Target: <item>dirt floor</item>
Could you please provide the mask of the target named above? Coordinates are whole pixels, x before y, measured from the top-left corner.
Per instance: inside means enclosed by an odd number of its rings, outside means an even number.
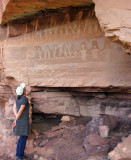
[[[39,136],[35,139],[35,142],[36,146],[46,147],[47,149],[47,154],[45,154],[45,159],[43,160],[108,160],[107,155],[100,156],[96,157],[87,157],[85,149],[83,145],[83,142],[86,136],[86,124],[92,119],[89,117],[75,117],[76,121],[73,121],[61,123],[61,116],[52,115],[38,116],[40,117],[34,115],[33,123],[32,128],[33,129],[37,130],[39,132]],[[109,134],[108,139],[110,139],[113,137],[117,138],[117,142],[113,144],[112,145],[109,150],[109,152],[114,149],[114,148],[121,139],[123,137],[127,137],[131,132],[131,130],[130,121],[124,121],[119,119],[114,131]],[[48,155],[48,148],[53,148],[53,153]],[[43,146],[41,145],[41,141],[42,141],[44,140]]]
[[[92,119],[89,117],[75,117],[75,120],[73,120],[69,122],[61,122],[61,116],[55,115],[50,115],[34,114],[33,117],[32,126],[32,130],[31,134],[32,136],[32,144],[31,149],[29,145],[28,145],[26,149],[27,160],[108,160],[108,156],[106,155],[91,157],[87,157],[86,151],[83,145],[84,140],[87,134],[86,131],[86,124]],[[119,121],[113,132],[110,133],[108,137],[109,140],[113,137],[117,138],[117,142],[113,144],[112,145],[109,150],[109,152],[114,149],[115,146],[120,142],[122,137],[127,137],[131,132],[131,130],[130,121],[126,121],[120,120]],[[14,160],[4,155],[0,158],[0,160]]]

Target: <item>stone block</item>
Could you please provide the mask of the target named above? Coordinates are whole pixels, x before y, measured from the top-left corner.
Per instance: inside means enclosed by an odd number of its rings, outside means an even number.
[[[109,129],[110,130],[108,126],[104,125],[106,126],[99,126],[99,133],[102,138],[107,138],[109,133]]]
[[[104,155],[108,153],[109,146],[108,141],[99,136],[100,135],[95,134],[91,134],[87,136],[84,141],[84,147],[86,148],[86,152],[88,156],[93,156]]]

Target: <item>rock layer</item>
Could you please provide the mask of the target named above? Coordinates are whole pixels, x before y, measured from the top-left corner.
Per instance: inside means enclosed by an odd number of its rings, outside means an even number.
[[[116,97],[118,98],[114,97],[117,95],[110,94],[105,98],[98,98],[100,94],[87,93],[83,94],[79,93],[63,92],[48,92],[44,91],[46,92],[32,92],[31,94],[33,106],[33,112],[42,112],[48,114],[59,114],[79,116],[89,116],[93,117],[98,115],[100,114],[104,114],[113,115],[117,117],[126,118],[130,115],[131,111],[130,106],[131,100],[123,99]],[[112,129],[116,123],[114,119],[110,120],[109,118],[104,118],[105,123],[100,124],[103,125],[107,125]],[[97,127],[97,130],[99,130],[99,123]],[[99,118],[98,117],[97,122]]]

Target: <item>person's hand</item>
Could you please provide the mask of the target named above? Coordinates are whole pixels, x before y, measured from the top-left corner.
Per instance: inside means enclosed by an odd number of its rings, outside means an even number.
[[[12,125],[12,130],[16,125],[16,120],[15,120]]]

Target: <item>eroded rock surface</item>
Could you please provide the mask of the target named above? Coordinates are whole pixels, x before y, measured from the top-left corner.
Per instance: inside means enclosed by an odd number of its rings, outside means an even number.
[[[0,0],[0,23],[7,23],[7,22],[12,20],[21,19],[26,16],[30,16],[33,15],[38,12],[48,9],[55,9],[63,7],[74,6],[82,6],[91,5],[93,3],[92,0],[66,0],[62,1],[56,0],[50,0],[46,1],[38,0],[28,0],[28,2],[24,0],[20,1],[2,0]],[[13,13],[12,11],[13,9]]]
[[[89,116],[94,117],[99,115],[100,114],[105,114],[112,115],[118,117],[128,118],[131,112],[130,106],[131,100],[129,99],[124,98],[122,99],[117,97],[117,94],[110,94],[104,98],[97,98],[102,94],[96,93],[97,94],[91,93],[85,93],[65,92],[50,92],[44,91],[46,92],[32,92],[31,94],[33,106],[33,112],[41,112],[49,114],[53,113],[56,114],[64,114],[78,116]],[[105,116],[105,118],[103,117],[101,125],[108,125],[111,130],[115,127],[116,123],[115,119],[112,117]],[[96,119],[95,124],[100,122],[101,118],[102,117],[98,117],[98,119]],[[98,124],[98,129],[96,130],[99,130],[99,126]]]
[[[110,131],[112,131],[116,126],[117,122],[117,118],[113,116],[109,115],[100,115],[96,117],[94,117],[88,124],[87,122],[86,129],[86,133],[89,134],[100,134],[100,127],[103,126],[107,126]]]
[[[95,9],[98,20],[102,29],[105,33],[105,36],[110,38],[113,41],[121,42],[124,48],[125,52],[126,52],[131,54],[131,1],[129,0],[116,0],[110,1],[94,0],[95,4]]]
[[[131,159],[131,135],[130,135],[126,138],[125,139],[122,143],[118,144],[118,145],[113,151],[109,153],[109,157],[113,160],[119,160],[124,159],[122,160],[127,159]]]
[[[91,0],[80,0],[79,2],[74,0],[73,1],[67,0],[69,1],[62,1],[62,2],[55,0],[55,2],[53,1],[46,1],[46,2],[34,0],[36,1],[31,0],[27,2],[23,1],[25,0],[19,1],[1,0],[0,2],[1,6],[0,11],[0,20],[3,24],[13,20],[25,18],[25,17],[34,15],[34,14],[38,13],[42,10],[47,9],[54,9],[63,7],[74,6],[89,6],[93,4],[94,1],[95,5],[95,9],[96,15],[98,19],[102,29],[105,33],[105,36],[110,38],[111,40],[116,41],[122,44],[126,53],[131,53],[131,39],[130,41],[131,33],[131,28],[130,30],[131,24],[131,10],[131,4],[130,0],[124,0],[116,1],[118,0],[113,1]]]
[[[121,45],[113,42],[106,38],[103,32],[106,32],[106,36],[112,38],[116,41],[120,40],[127,48],[129,53],[130,41],[130,23],[126,17],[130,10],[128,10],[129,1],[119,9],[119,5],[124,2],[121,0],[117,8],[112,10],[112,2],[102,2],[100,11],[99,8],[99,1],[95,0],[96,6],[96,14],[99,20],[95,17],[93,7],[91,10],[84,7],[79,8],[58,10],[54,13],[38,14],[25,20],[19,18],[27,15],[30,11],[30,15],[35,13],[43,7],[51,7],[54,1],[47,2],[39,1],[18,1],[0,0],[1,7],[0,10],[4,24],[9,20],[18,19],[20,20],[8,23],[7,27],[0,28],[0,143],[2,144],[0,148],[0,160],[2,155],[5,154],[5,159],[9,159],[14,158],[16,145],[16,139],[12,133],[11,126],[14,116],[12,110],[14,101],[15,89],[22,82],[26,84],[29,98],[33,106],[33,113],[57,114],[79,116],[89,116],[93,117],[99,114],[107,114],[126,119],[131,118],[131,94],[129,94],[131,90],[131,60],[129,55],[124,52]],[[83,145],[83,141],[86,136],[85,127],[80,125],[71,127],[70,125],[65,127],[62,123],[61,126],[57,126],[46,132],[36,129],[32,129],[33,133],[29,136],[27,147],[27,153],[38,159],[55,157],[57,160],[73,158],[83,160],[87,159]],[[92,150],[94,143],[88,139],[90,143],[86,144],[91,150],[92,155],[97,155],[102,153],[106,154],[109,147],[113,149],[120,141],[122,133],[119,137],[115,136],[109,140],[109,143],[98,135],[92,136],[94,138],[96,137],[100,143],[98,143],[93,151]],[[79,0],[81,1],[62,1],[54,4],[54,8],[65,6],[72,5],[78,6],[82,4],[87,6],[89,1]],[[115,125],[115,121],[111,122],[104,119],[105,124],[100,124],[109,126],[110,130],[114,129]],[[121,14],[121,18],[116,25],[114,18],[108,18],[115,14],[119,17]],[[95,134],[99,134],[99,124],[95,120],[96,130]],[[36,124],[41,130],[45,126],[37,125],[40,121],[40,116]],[[77,121],[68,121],[74,125]],[[33,2],[28,9],[29,2]],[[107,4],[109,10],[104,9]],[[106,93],[92,93],[95,92],[104,92]],[[118,93],[107,93],[109,92],[120,92]],[[129,131],[123,134],[128,135]],[[115,0],[114,5],[118,4]],[[99,27],[99,22],[102,28]],[[12,16],[12,10],[14,11]]]
[[[84,147],[86,148],[86,152],[88,156],[98,156],[103,155],[108,153],[109,146],[108,141],[100,137],[99,135],[95,134],[91,134],[87,136],[84,141]]]
[[[70,22],[63,25],[58,26],[43,30],[22,35],[17,37],[12,38],[8,38],[4,43],[4,47],[3,54],[5,62],[4,67],[5,77],[13,77],[18,83],[23,82],[29,86],[39,86],[62,87],[103,87],[103,88],[111,86],[115,87],[119,87],[130,88],[131,84],[130,77],[131,73],[130,60],[131,62],[130,56],[125,54],[122,49],[120,45],[112,42],[106,38],[104,36],[100,28],[96,18],[88,19],[78,21]]]

